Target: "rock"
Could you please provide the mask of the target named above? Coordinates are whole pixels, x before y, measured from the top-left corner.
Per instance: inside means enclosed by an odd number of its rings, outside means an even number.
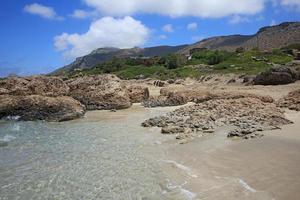
[[[145,87],[132,85],[132,86],[127,87],[128,90],[128,94],[131,101],[131,103],[140,103],[148,99],[149,97],[149,91],[148,87]]]
[[[96,75],[94,76],[88,76],[72,79],[67,81],[67,83],[70,88],[70,96],[76,99],[86,106],[87,110],[100,110],[123,109],[131,107],[131,100],[128,93],[128,90],[120,79],[113,75]]]
[[[166,83],[162,81],[158,80],[157,80],[153,82],[153,85],[158,87],[162,87],[165,86]]]
[[[287,84],[295,82],[297,79],[297,75],[295,71],[291,68],[284,66],[280,66],[282,67],[275,67],[265,72],[263,72],[256,76],[253,82],[256,85],[276,85]]]
[[[199,103],[214,99],[234,99],[245,98],[247,97],[260,99],[262,101],[271,103],[275,101],[272,97],[263,95],[257,95],[249,93],[241,92],[234,92],[214,91],[210,91],[198,89],[192,89],[184,88],[173,91],[175,90],[171,88],[164,88],[160,90],[160,94],[163,96],[168,96],[172,94],[174,96],[178,96],[186,98],[188,102],[192,102]]]
[[[251,75],[246,75],[248,76],[244,76],[243,79],[243,83],[248,83],[246,84],[251,83],[252,83],[255,78],[255,76]]]
[[[300,111],[300,89],[296,90],[291,92],[286,96],[280,99],[275,103],[280,107],[288,108],[292,110]]]
[[[183,97],[185,96],[178,95],[174,93],[170,93],[168,96],[164,96],[162,95],[153,97],[153,96],[151,97],[147,100],[142,102],[142,105],[145,107],[159,107],[174,106],[183,105],[187,103],[187,98]]]
[[[185,128],[176,126],[166,126],[168,127],[164,127],[161,129],[161,133],[166,134],[172,134],[181,133],[185,132]]]
[[[214,99],[206,101],[193,105],[180,108],[163,116],[148,119],[141,125],[148,127],[156,126],[162,128],[162,133],[173,133],[178,131],[182,132],[182,130],[191,130],[186,134],[195,132],[206,133],[210,133],[218,127],[226,125],[232,127],[232,126],[237,128],[229,133],[228,137],[243,137],[249,135],[254,134],[258,131],[265,130],[271,130],[274,126],[278,127],[283,125],[293,123],[285,118],[283,111],[274,104],[269,102],[264,102],[257,98],[245,97],[247,98],[227,99]]]
[[[227,82],[227,84],[236,83],[236,79],[233,78],[231,79]]]
[[[0,95],[0,118],[11,116],[19,116],[19,120],[31,121],[35,120],[58,121],[63,121],[75,119],[83,116],[85,112],[85,107],[76,100],[70,97],[64,97],[66,96],[58,97],[48,97],[37,95],[18,96],[8,95]]]
[[[69,92],[69,87],[65,84],[63,80],[57,77],[43,76],[30,76],[32,77],[27,77],[23,78],[19,77],[11,77],[0,81],[0,95],[5,95],[3,94],[12,95],[38,95],[54,97],[61,96],[68,96]]]

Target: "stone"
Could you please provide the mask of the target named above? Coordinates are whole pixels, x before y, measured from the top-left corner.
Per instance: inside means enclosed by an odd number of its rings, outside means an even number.
[[[276,103],[279,107],[287,108],[291,110],[293,110],[300,111],[300,89],[296,90],[291,92],[286,96],[278,100]]]
[[[79,101],[86,106],[87,110],[98,110],[125,109],[131,107],[132,103],[127,89],[122,81],[117,77],[113,75],[107,75],[100,75],[88,76],[71,79],[66,82],[70,89],[70,96],[74,98]]]
[[[69,87],[65,84],[63,80],[57,77],[43,76],[31,76],[29,77],[10,77],[3,80],[0,80],[0,95],[37,95],[54,97],[61,96],[68,96],[69,92]]]
[[[287,84],[295,82],[298,78],[297,77],[297,73],[292,68],[284,66],[279,66],[281,67],[275,67],[265,72],[263,72],[257,75],[253,81],[254,84],[257,85],[276,85]]]
[[[148,99],[149,99],[149,91],[148,87],[138,86],[134,85],[130,85],[132,86],[127,87],[128,93],[131,103],[140,103]]]
[[[0,118],[5,118],[11,116],[19,116],[19,120],[32,121],[36,120],[57,121],[63,121],[70,120],[82,117],[85,112],[85,107],[78,101],[70,97],[63,96],[59,97],[47,97],[39,95],[13,96],[15,95],[0,95]]]

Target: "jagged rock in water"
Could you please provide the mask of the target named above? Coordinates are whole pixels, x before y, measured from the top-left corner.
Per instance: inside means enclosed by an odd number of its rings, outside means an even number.
[[[37,95],[18,96],[10,95],[0,95],[0,118],[12,116],[20,116],[18,117],[20,120],[31,121],[35,120],[58,121],[63,121],[75,119],[83,116],[85,112],[85,107],[78,101],[70,97],[63,96],[59,97],[48,97]]]
[[[296,90],[291,92],[286,96],[278,100],[276,103],[279,107],[290,108],[288,109],[293,110],[300,111],[300,89]]]
[[[72,79],[66,82],[70,88],[70,96],[78,100],[85,105],[88,110],[100,110],[123,109],[131,107],[131,101],[127,89],[120,79],[113,75],[96,75],[94,76],[88,76]]]
[[[298,79],[297,74],[295,70],[289,67],[283,66],[279,67],[275,67],[265,72],[263,72],[257,75],[253,81],[254,84],[257,85],[276,85],[287,84],[295,82]]]
[[[128,94],[130,99],[132,103],[140,103],[148,99],[149,97],[149,91],[148,87],[145,87],[133,85],[128,87],[127,86],[128,92]]]
[[[258,131],[273,129],[292,122],[285,118],[282,110],[272,103],[264,102],[257,98],[251,98],[228,99],[215,99],[202,102],[194,105],[183,107],[160,117],[156,117],[149,119],[142,123],[142,126],[147,127],[151,127],[155,126],[164,128],[167,127],[173,127],[172,130],[176,130],[176,127],[181,130],[183,128],[189,129],[193,132],[206,133],[213,132],[218,127],[227,125],[236,127],[236,136],[244,137],[245,135],[254,134]]]
[[[5,95],[3,94],[12,95],[38,95],[55,97],[60,96],[68,96],[69,92],[69,88],[63,81],[63,80],[57,77],[41,76],[33,76],[29,77],[10,77],[3,80],[0,80],[0,95]]]

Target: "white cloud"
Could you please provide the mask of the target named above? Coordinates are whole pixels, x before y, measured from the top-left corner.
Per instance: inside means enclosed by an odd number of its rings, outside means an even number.
[[[132,48],[131,47],[143,45],[147,40],[150,34],[149,29],[140,22],[136,20],[131,17],[117,18],[108,17],[104,17],[91,23],[89,30],[86,33],[82,34],[75,33],[73,34],[64,33],[54,38],[54,44],[57,50],[64,52],[64,55],[69,58],[72,58],[85,55],[98,48],[105,47]]]
[[[132,15],[138,13],[155,14],[159,14],[173,17],[192,16],[207,18],[217,18],[224,17],[237,14],[238,15],[252,15],[261,12],[264,8],[266,0],[199,0],[121,0],[82,0],[89,6],[95,8],[103,14],[113,16],[121,16]]]
[[[234,15],[234,17],[233,15],[229,21],[229,23],[233,25],[236,24],[247,22],[250,22],[250,19],[246,17],[238,15]]]
[[[300,12],[300,0],[281,0],[281,5],[290,7],[298,9]]]
[[[77,10],[74,10],[72,14],[70,16],[77,19],[83,19],[92,18],[97,16],[97,12],[93,11],[87,11],[79,9],[75,9]]]
[[[57,14],[53,8],[52,7],[48,7],[37,3],[32,3],[34,4],[26,5],[23,10],[27,13],[40,16],[41,17],[48,19],[55,20],[63,20],[63,17],[57,15]]]
[[[165,33],[166,32],[170,33],[174,32],[174,29],[172,25],[171,24],[167,24],[163,26],[162,29]]]
[[[191,23],[190,22],[187,26],[187,29],[190,30],[196,30],[198,28],[198,24],[195,22]]]

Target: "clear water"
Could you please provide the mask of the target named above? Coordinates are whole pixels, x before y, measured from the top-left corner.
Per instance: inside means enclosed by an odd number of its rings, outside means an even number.
[[[158,139],[158,131],[143,128],[139,124],[145,119],[166,112],[162,110],[148,110],[135,106],[129,110],[113,113],[106,111],[91,112],[86,118],[74,121],[59,123],[35,122],[0,122],[0,179],[0,199],[98,199],[191,199],[191,195],[182,195],[182,191],[176,191],[177,187],[168,187],[166,173],[161,169],[159,160],[164,159],[164,149]]]

